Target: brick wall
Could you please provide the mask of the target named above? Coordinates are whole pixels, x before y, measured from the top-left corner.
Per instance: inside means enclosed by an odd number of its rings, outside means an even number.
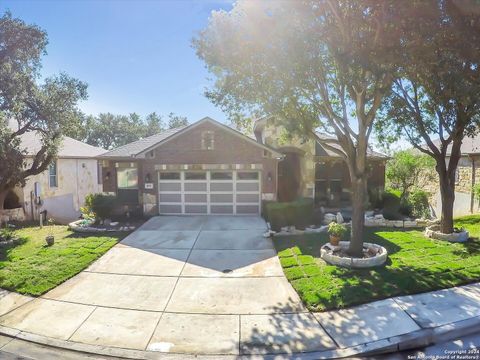
[[[148,153],[145,159],[138,160],[140,199],[144,206],[144,212],[153,214],[157,211],[158,182],[156,166],[161,165],[179,165],[183,164],[194,165],[226,164],[231,165],[241,165],[260,164],[262,168],[262,193],[269,194],[276,199],[277,185],[277,160],[271,156],[265,157],[263,149],[240,137],[235,135],[224,129],[209,122],[205,122],[179,135],[159,146],[153,150],[153,159]],[[103,183],[105,192],[116,192],[116,181],[115,162],[120,162],[112,160],[103,169]],[[202,150],[202,134],[206,131],[214,131],[214,150]],[[153,185],[153,189],[145,189],[145,177],[150,176],[150,181]],[[107,172],[111,172],[109,179],[105,178]]]

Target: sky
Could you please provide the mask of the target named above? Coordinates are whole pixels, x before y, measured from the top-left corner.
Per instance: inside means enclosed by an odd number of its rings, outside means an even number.
[[[154,111],[165,116],[171,112],[188,117],[191,123],[206,116],[225,122],[226,116],[203,95],[205,88],[211,84],[211,77],[191,46],[191,40],[207,23],[212,10],[231,10],[233,1],[200,0],[196,1],[178,0],[149,0],[80,0],[49,1],[35,0],[0,0],[0,11],[10,10],[12,14],[28,23],[37,25],[48,33],[47,55],[43,59],[42,77],[46,77],[63,72],[88,83],[89,100],[80,103],[80,108],[87,114],[95,115],[102,112],[125,114],[135,112],[143,116]]]

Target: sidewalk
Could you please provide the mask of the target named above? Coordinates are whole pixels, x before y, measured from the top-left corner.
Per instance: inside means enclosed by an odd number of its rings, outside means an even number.
[[[46,337],[42,327],[46,330],[57,325],[47,321],[36,323],[34,327],[29,327],[22,318],[13,314],[21,315],[24,308],[36,300],[48,301],[44,299],[36,299],[0,290],[0,335],[0,351],[8,351],[9,345],[15,344],[10,338],[30,341],[41,344],[80,352],[125,358],[153,359],[176,358],[248,358],[252,357],[271,358],[283,358],[312,359],[359,356],[398,351],[447,340],[480,331],[480,282],[459,287],[410,296],[403,296],[378,301],[348,309],[311,314],[307,312],[303,313],[272,315],[279,323],[256,324],[259,331],[250,334],[242,333],[238,334],[240,355],[217,354],[201,355],[193,351],[189,354],[175,354],[164,352],[134,350],[83,343],[67,340],[63,337]],[[299,342],[332,344],[320,351],[295,352],[295,348],[303,348]],[[255,352],[253,346],[256,341],[266,343],[275,355],[263,351]],[[63,302],[64,307],[79,305]],[[315,318],[318,323],[313,324],[311,318]]]

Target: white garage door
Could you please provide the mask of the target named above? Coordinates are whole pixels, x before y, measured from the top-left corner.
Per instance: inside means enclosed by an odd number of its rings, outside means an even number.
[[[189,214],[193,215],[204,214],[245,215],[260,214],[261,199],[260,194],[260,173],[256,171],[220,171],[169,171],[159,172],[159,214]]]

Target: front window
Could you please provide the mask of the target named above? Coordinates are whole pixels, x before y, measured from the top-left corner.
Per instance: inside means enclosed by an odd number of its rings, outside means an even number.
[[[117,171],[117,185],[118,189],[138,189],[138,170],[135,168],[118,168]]]
[[[49,185],[51,188],[55,188],[58,187],[57,165],[57,164],[58,163],[54,162],[50,164],[49,169]]]

